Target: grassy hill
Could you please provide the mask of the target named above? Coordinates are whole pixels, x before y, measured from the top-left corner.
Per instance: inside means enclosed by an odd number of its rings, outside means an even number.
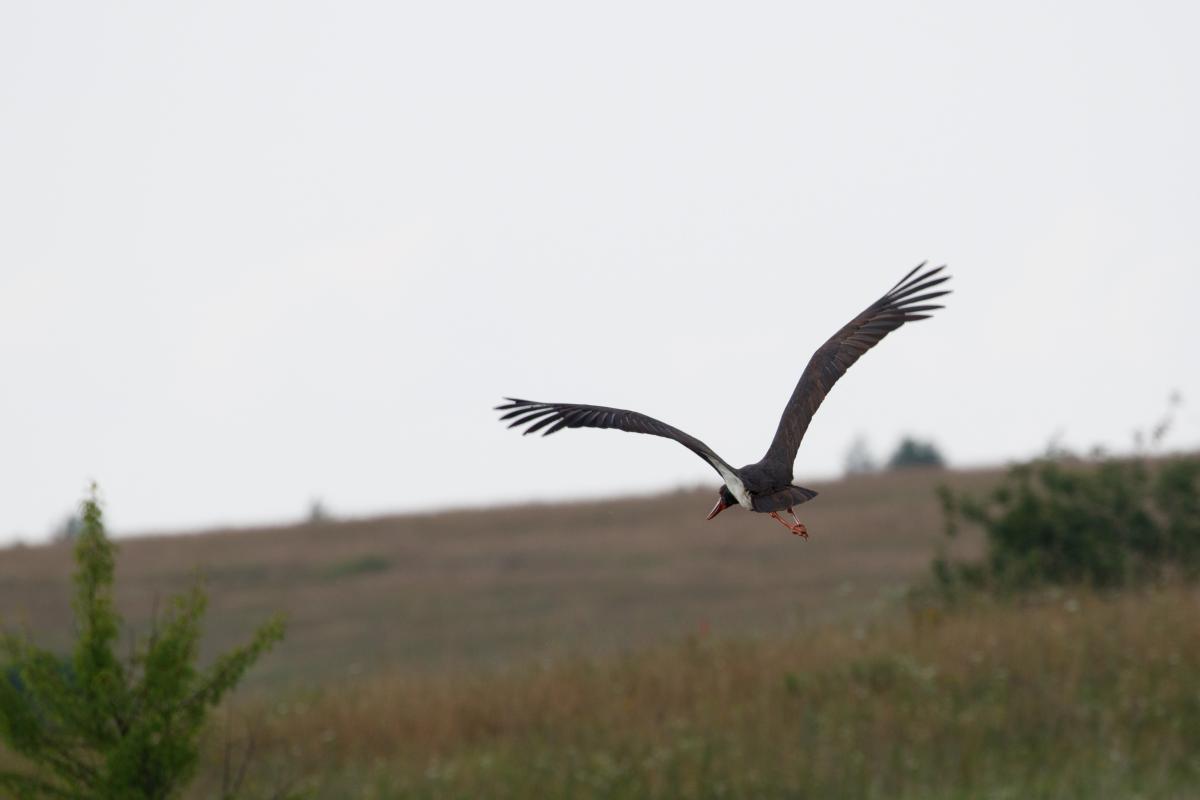
[[[813,537],[805,543],[764,516],[732,509],[711,522],[703,520],[716,496],[713,488],[631,499],[378,518],[274,528],[122,539],[118,561],[118,603],[131,623],[144,625],[154,605],[202,574],[211,595],[207,642],[211,653],[244,638],[257,622],[280,610],[290,619],[287,641],[250,675],[251,684],[307,683],[390,669],[423,670],[509,664],[572,653],[612,652],[702,630],[723,636],[788,631],[813,623],[873,614],[902,585],[925,572],[942,526],[933,488],[943,480],[959,487],[991,484],[995,473],[914,470],[854,478],[815,486],[822,494],[799,510]],[[28,625],[45,645],[66,644],[71,627],[69,599],[70,548],[60,545],[0,550],[0,618]]]

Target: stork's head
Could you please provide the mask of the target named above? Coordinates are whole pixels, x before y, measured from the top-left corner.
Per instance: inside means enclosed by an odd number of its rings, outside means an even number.
[[[722,485],[719,491],[719,498],[716,504],[707,516],[708,521],[712,519],[725,509],[731,506],[738,505],[738,501],[730,491],[727,485]]]

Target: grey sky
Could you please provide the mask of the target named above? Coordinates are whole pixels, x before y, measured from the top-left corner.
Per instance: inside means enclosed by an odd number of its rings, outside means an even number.
[[[503,430],[489,409],[504,395],[635,407],[692,432],[738,465],[761,457],[785,399],[813,348],[921,259],[951,263],[955,293],[937,318],[897,332],[850,370],[816,418],[797,460],[797,480],[836,473],[851,438],[862,433],[881,455],[906,431],[935,437],[956,464],[995,462],[1036,453],[1057,430],[1069,445],[1128,447],[1132,429],[1154,421],[1173,388],[1186,397],[1173,446],[1200,446],[1200,387],[1193,308],[1200,293],[1200,10],[1192,3],[821,4],[97,3],[5,2],[0,14],[0,540],[43,538],[94,478],[101,482],[115,526],[126,531],[293,519],[315,495],[343,514],[653,490],[718,480],[699,459],[671,442],[610,432],[569,431],[541,441]]]

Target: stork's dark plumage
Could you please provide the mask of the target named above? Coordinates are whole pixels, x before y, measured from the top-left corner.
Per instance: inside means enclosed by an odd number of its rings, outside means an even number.
[[[925,319],[942,306],[928,303],[949,293],[946,289],[931,291],[949,279],[948,275],[937,276],[946,267],[924,270],[923,262],[826,342],[811,357],[784,410],[772,442],[762,460],[736,470],[700,440],[676,428],[638,412],[600,406],[565,403],[544,403],[511,398],[495,409],[506,412],[499,419],[511,420],[509,427],[526,426],[524,434],[542,431],[545,436],[567,427],[617,428],[624,431],[656,435],[677,441],[707,461],[724,479],[717,503],[707,517],[711,519],[729,506],[738,505],[770,516],[796,534],[807,538],[807,531],[792,512],[793,507],[810,500],[817,492],[793,484],[793,464],[800,444],[812,418],[834,384],[867,350],[904,323]],[[792,515],[791,524],[778,515],[782,510]]]

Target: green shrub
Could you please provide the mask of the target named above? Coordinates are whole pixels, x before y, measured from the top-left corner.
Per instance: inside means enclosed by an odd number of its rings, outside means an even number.
[[[0,791],[17,798],[119,798],[123,800],[147,800],[178,796],[197,766],[199,739],[208,714],[257,659],[283,637],[283,624],[278,618],[260,627],[248,644],[221,656],[204,671],[196,667],[206,597],[199,586],[171,600],[169,611],[155,619],[152,633],[133,647],[129,657],[121,660],[116,653],[121,623],[113,602],[115,547],[106,534],[95,492],[81,507],[82,524],[75,542],[75,598],[77,641],[69,659],[36,647],[25,637],[0,633],[0,741],[34,768],[27,772],[0,771]]]
[[[934,576],[943,589],[961,585],[1018,590],[1044,584],[1081,583],[1103,588],[1142,583],[1174,571],[1193,578],[1200,574],[1200,457],[1191,456],[1150,463],[1141,459],[1108,459],[1092,462],[1048,458],[1012,467],[999,486],[984,497],[953,493],[944,486],[940,492],[949,535],[954,536],[962,523],[980,527],[985,535],[986,553],[982,563],[951,563],[942,558],[934,561]]]

